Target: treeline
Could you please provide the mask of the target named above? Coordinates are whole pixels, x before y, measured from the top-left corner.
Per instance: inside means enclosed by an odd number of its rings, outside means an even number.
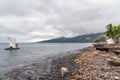
[[[106,27],[106,31],[104,32],[104,36],[98,37],[100,38],[95,41],[97,42],[106,41],[106,39],[110,38],[108,39],[112,38],[116,43],[119,43],[120,33],[120,23],[119,25],[115,25],[113,26],[112,24],[108,24]]]

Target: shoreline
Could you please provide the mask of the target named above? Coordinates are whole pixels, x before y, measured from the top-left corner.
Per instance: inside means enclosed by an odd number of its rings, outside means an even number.
[[[93,47],[93,46],[89,48],[89,51],[82,52],[82,53],[76,56],[74,60],[75,60],[76,63],[78,68],[77,71],[72,74],[70,80],[120,80],[120,55],[117,55],[113,52],[100,50],[96,50],[95,47]]]
[[[32,65],[28,65],[21,67],[23,68],[14,69],[8,72],[3,76],[3,80],[7,80],[5,79],[10,80],[69,80],[71,75],[72,75],[73,72],[77,71],[77,67],[73,57],[76,56],[82,52],[87,50],[88,48],[89,47],[85,48],[84,48],[80,50],[76,50],[74,53],[74,51],[69,54],[68,54],[64,56],[60,56],[59,58],[59,55],[55,56],[57,58],[52,58],[48,59],[47,64],[43,63],[39,63],[39,62],[31,64]],[[62,78],[61,73],[60,71],[61,67],[65,67],[69,68],[69,73],[68,73],[63,77]]]
[[[70,52],[70,54],[68,51],[68,54],[63,56],[61,55],[59,55],[47,58],[48,59],[46,63],[34,63],[30,65],[23,66],[22,68],[18,69],[14,69],[11,71],[5,74],[5,78],[1,80],[120,80],[120,67],[118,66],[111,66],[108,64],[108,60],[112,58],[111,57],[109,52],[96,50],[92,47],[94,46],[91,46],[78,50]],[[61,67],[67,67],[69,71],[69,73],[65,74],[63,78],[61,75]]]

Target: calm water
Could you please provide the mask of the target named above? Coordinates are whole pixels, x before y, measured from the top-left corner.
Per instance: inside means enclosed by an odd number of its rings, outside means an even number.
[[[60,55],[64,55],[63,56],[67,54],[67,51],[70,51],[82,49],[82,48],[87,47],[91,45],[91,43],[36,43],[32,44],[19,44],[19,45],[21,49],[17,50],[10,51],[8,50],[4,50],[4,48],[8,47],[8,44],[0,44],[0,74],[1,74],[7,71],[16,67],[18,67],[30,64],[38,60],[40,61],[41,59],[41,62],[43,58],[44,59],[50,56]]]

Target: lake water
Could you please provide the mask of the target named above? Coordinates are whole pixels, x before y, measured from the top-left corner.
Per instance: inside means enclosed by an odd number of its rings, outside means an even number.
[[[35,43],[27,44],[29,43],[23,44],[19,44],[20,48],[19,50],[11,50],[13,51],[8,50],[4,50],[4,48],[8,47],[8,44],[5,44],[1,43],[0,46],[0,75],[14,68],[26,65],[33,63],[38,60],[40,61],[41,60],[42,62],[42,59],[47,59],[45,58],[59,55],[63,56],[67,55],[67,52],[70,51],[79,50],[83,48],[87,47],[91,45],[91,43]]]

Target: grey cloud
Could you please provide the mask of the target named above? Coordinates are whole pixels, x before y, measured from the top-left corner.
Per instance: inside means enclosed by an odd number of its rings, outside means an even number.
[[[16,37],[22,41],[26,40],[31,41],[44,39],[48,39],[63,36],[69,37],[71,36],[75,36],[87,33],[100,32],[105,31],[105,26],[110,23],[117,24],[119,24],[120,19],[119,18],[120,11],[119,10],[120,5],[119,4],[120,1],[118,0],[106,0],[102,1],[98,0],[60,0],[21,0],[0,0],[0,26],[1,26],[0,30],[1,34],[0,37],[2,37],[8,35]]]
[[[24,7],[23,6],[21,2],[20,1],[12,0],[0,0],[0,14],[1,16],[5,16],[10,14],[17,15],[24,15],[25,13]]]

